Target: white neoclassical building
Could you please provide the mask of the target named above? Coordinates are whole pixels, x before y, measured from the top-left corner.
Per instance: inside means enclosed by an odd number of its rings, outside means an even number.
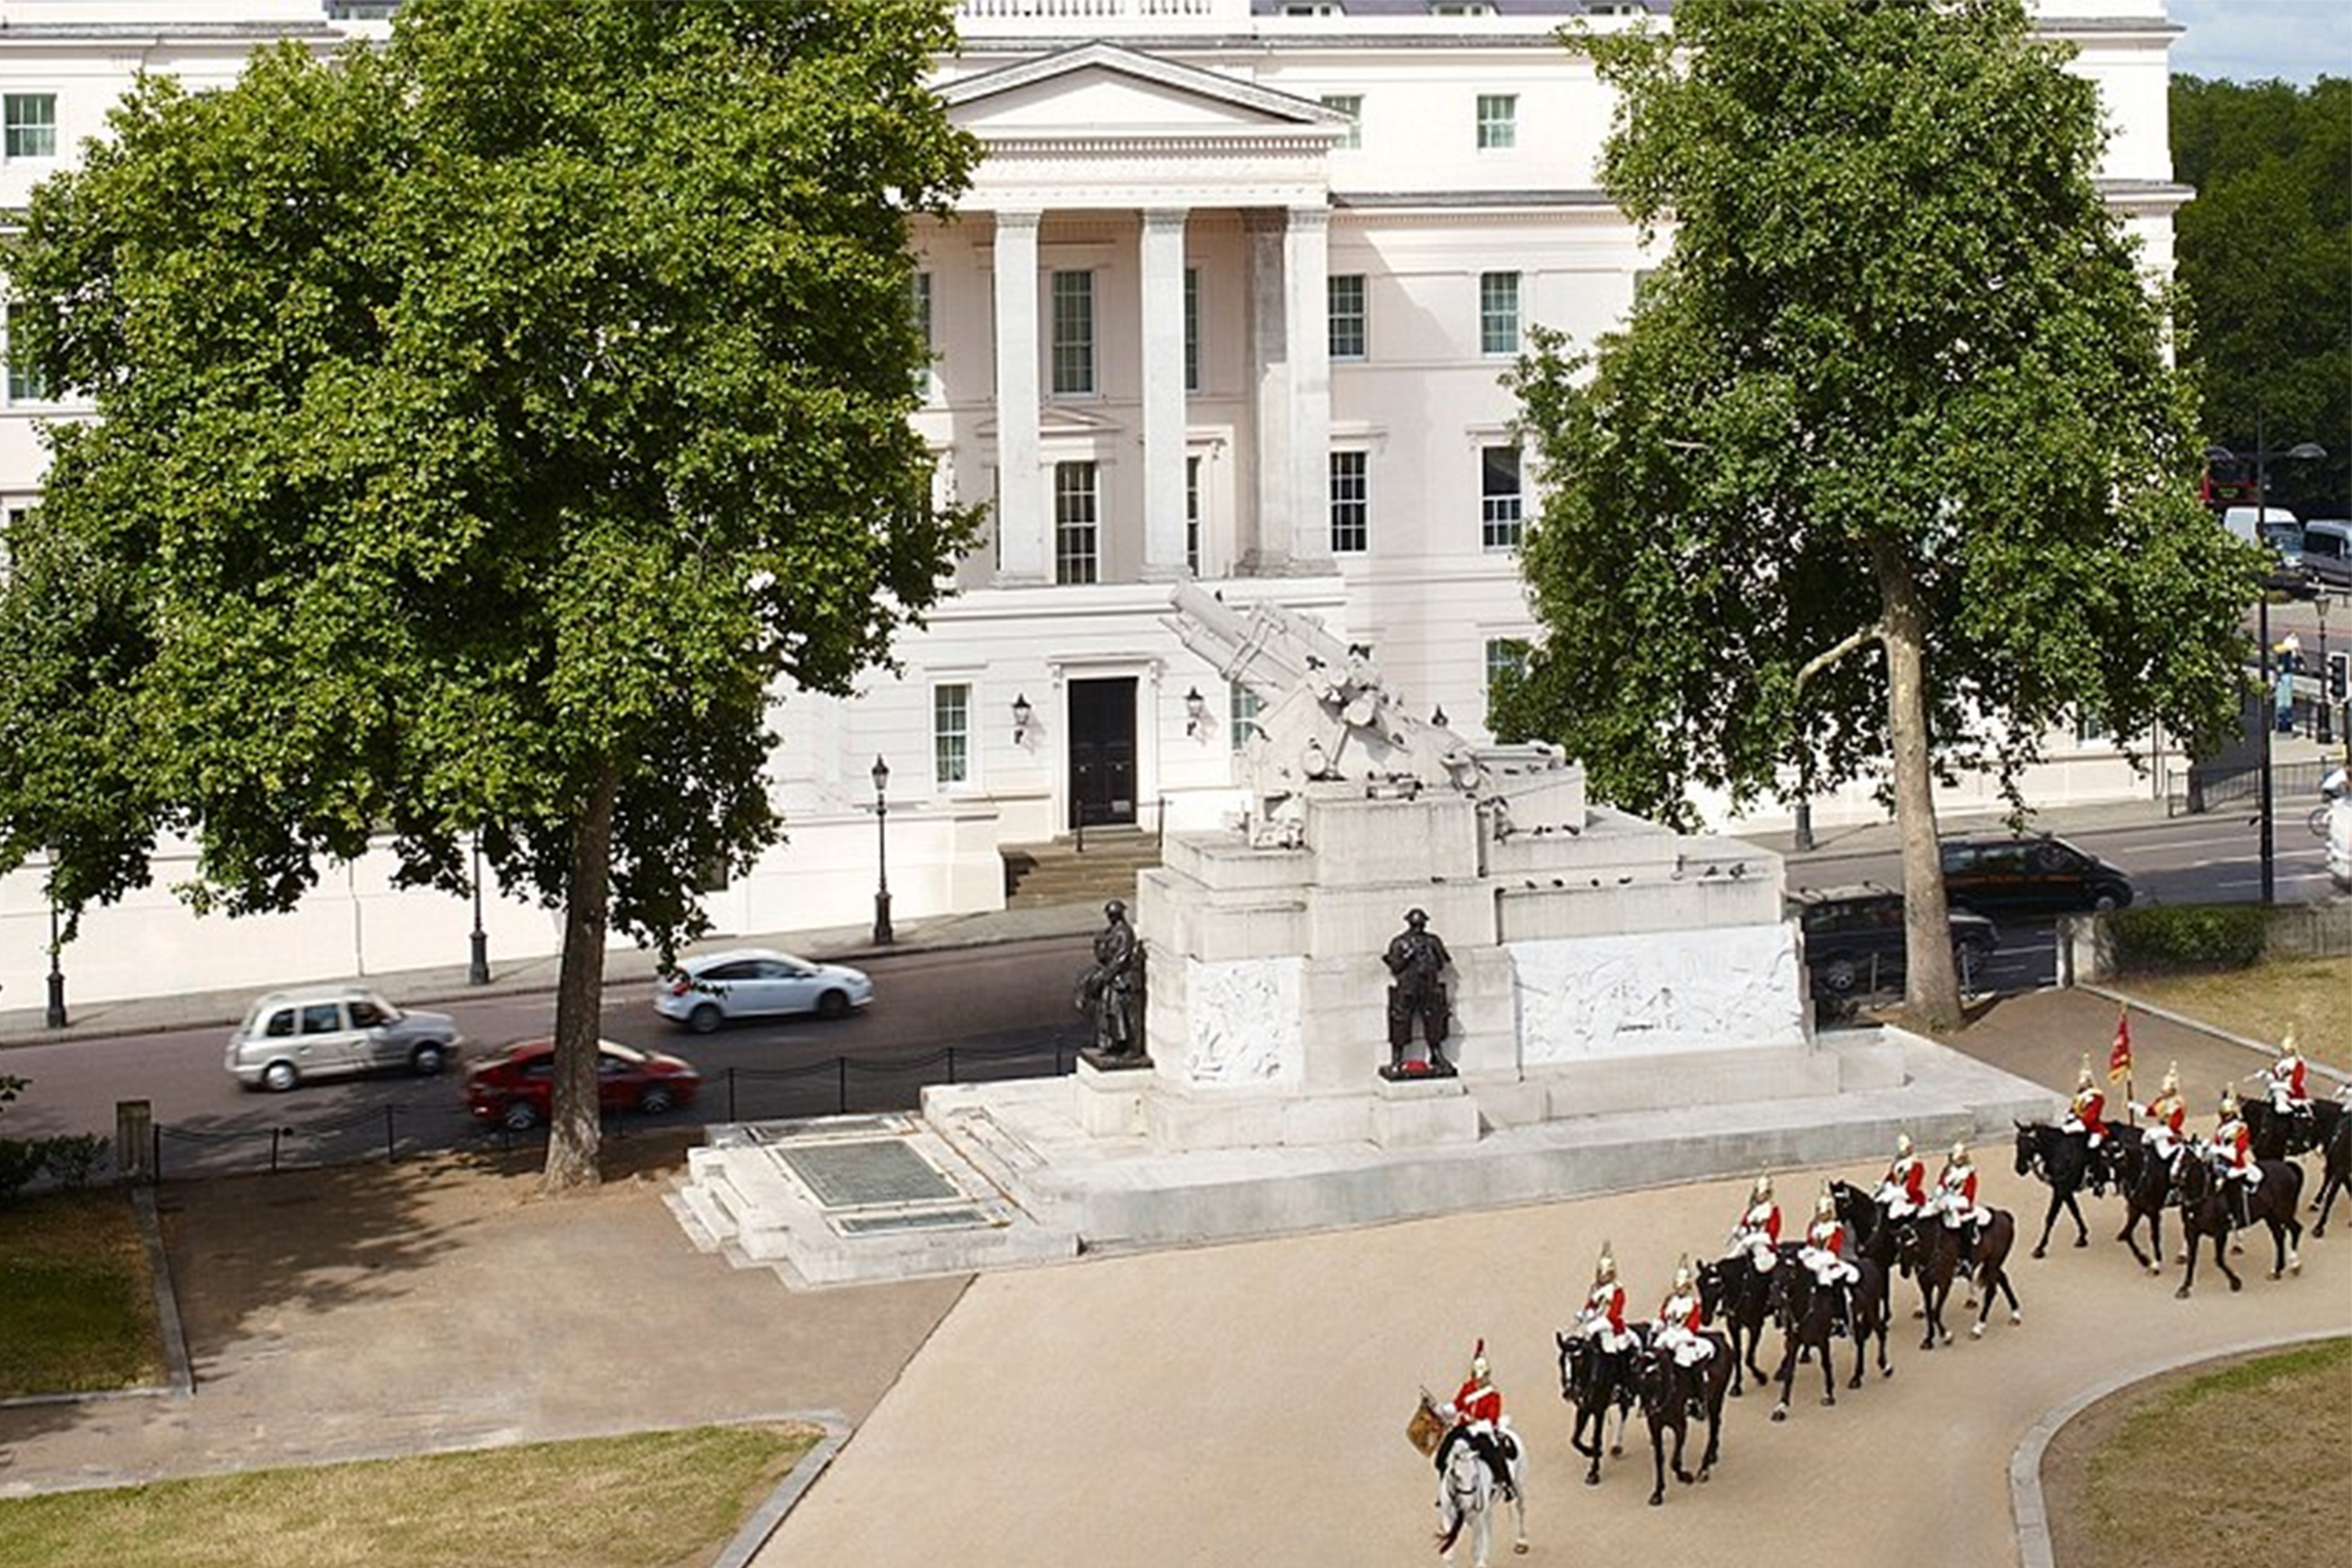
[[[919,226],[917,302],[936,354],[917,422],[937,455],[942,492],[991,506],[986,541],[956,569],[957,593],[854,700],[789,696],[770,773],[791,839],[713,903],[720,930],[749,932],[855,923],[870,914],[876,857],[871,768],[888,763],[889,880],[900,915],[995,907],[1004,897],[1000,849],[1104,825],[1210,822],[1234,806],[1231,758],[1250,702],[1163,625],[1171,584],[1199,579],[1237,604],[1265,597],[1316,615],[1371,654],[1410,703],[1482,733],[1489,673],[1533,635],[1516,548],[1534,500],[1501,377],[1538,321],[1586,342],[1622,319],[1647,258],[1594,176],[1610,95],[1556,37],[1565,23],[1623,28],[1669,5],[1570,0],[961,0],[960,52],[939,62],[939,93],[988,154],[954,221]],[[88,135],[137,70],[225,80],[265,38],[374,36],[394,6],[352,0],[0,0],[0,208],[13,208]],[[163,891],[91,917],[70,965],[80,998],[459,962],[471,913],[450,900],[390,890],[384,866],[339,868],[310,909],[236,931],[184,917]],[[2165,108],[2173,27],[2158,0],[2042,0],[2041,27],[2074,46],[2115,125],[2103,180],[2158,271],[2170,269],[2171,213],[2189,194],[2171,181]],[[0,1006],[38,997],[47,933],[35,874],[0,888]],[[21,509],[40,492],[35,418],[73,414],[12,374],[0,411],[0,504]],[[2043,801],[2147,789],[2095,739],[2049,771]],[[494,952],[551,951],[550,917],[491,900]]]

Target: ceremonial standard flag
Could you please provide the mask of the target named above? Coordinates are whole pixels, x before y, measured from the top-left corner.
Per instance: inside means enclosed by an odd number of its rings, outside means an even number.
[[[2107,1075],[2111,1083],[2123,1081],[2130,1077],[2132,1065],[2132,1052],[2127,1007],[2119,1012],[2118,1020],[2107,1068]]]

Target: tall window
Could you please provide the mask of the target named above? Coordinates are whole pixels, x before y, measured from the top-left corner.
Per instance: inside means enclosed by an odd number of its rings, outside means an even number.
[[[933,737],[935,782],[940,785],[958,784],[971,781],[971,687],[959,683],[934,687]]]
[[[56,96],[52,93],[7,93],[0,96],[0,137],[6,159],[51,158],[56,155]]]
[[[1261,700],[1254,689],[1238,682],[1229,682],[1228,731],[1233,750],[1238,753],[1251,737],[1257,733],[1256,721],[1263,705]]]
[[[1200,388],[1200,308],[1199,272],[1197,268],[1185,268],[1183,274],[1183,330],[1184,388],[1187,393],[1197,393]]]
[[[1328,454],[1328,495],[1331,550],[1336,553],[1362,553],[1369,548],[1368,473],[1367,452],[1342,450]]]
[[[1056,271],[1052,274],[1052,363],[1051,392],[1056,395],[1087,395],[1096,392],[1096,361],[1094,275],[1088,271]]]
[[[1187,570],[1197,578],[1201,571],[1202,518],[1201,478],[1202,459],[1196,456],[1187,457],[1185,469],[1185,545]]]
[[[1485,666],[1486,696],[1490,705],[1495,699],[1499,683],[1507,676],[1516,677],[1526,673],[1530,647],[1526,640],[1515,637],[1492,637],[1485,641]]]
[[[1508,149],[1516,146],[1516,120],[1517,96],[1508,94],[1479,94],[1476,100],[1476,146],[1480,149]]]
[[[13,321],[13,308],[0,308],[0,349],[6,356],[6,389],[8,401],[13,404],[46,402],[49,400],[48,389],[37,368],[26,362],[17,350]]]
[[[1066,584],[1092,584],[1098,580],[1098,512],[1097,464],[1091,461],[1057,462],[1055,468],[1055,582]]]
[[[1328,354],[1332,360],[1360,360],[1366,357],[1368,334],[1366,281],[1363,275],[1333,275],[1327,280]]]
[[[914,379],[917,395],[927,398],[930,395],[935,353],[933,304],[933,275],[926,271],[918,271],[912,275],[912,306],[915,321],[924,351],[924,363],[918,370]]]
[[[1523,511],[1520,453],[1517,447],[1487,447],[1481,449],[1482,489],[1482,546],[1487,550],[1515,549],[1521,543]]]
[[[1519,304],[1520,274],[1517,272],[1486,272],[1480,275],[1480,337],[1483,354],[1516,354],[1520,349]]]
[[[1348,116],[1349,123],[1343,136],[1334,146],[1338,149],[1358,149],[1361,147],[1362,95],[1323,95],[1320,100],[1322,107]]]

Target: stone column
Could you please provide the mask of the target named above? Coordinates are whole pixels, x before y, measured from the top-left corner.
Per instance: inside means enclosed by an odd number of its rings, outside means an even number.
[[[1286,234],[1274,213],[1260,208],[1244,214],[1249,245],[1251,297],[1250,345],[1255,437],[1254,473],[1255,517],[1246,521],[1240,542],[1243,563],[1255,572],[1279,574],[1287,569],[1294,537],[1292,411],[1289,391],[1290,347],[1286,319],[1292,309],[1286,279]]]
[[[1145,519],[1142,575],[1148,581],[1169,581],[1187,575],[1184,520],[1187,393],[1184,381],[1183,257],[1186,214],[1182,209],[1153,209],[1143,212],[1140,262],[1141,407]]]
[[[997,429],[997,482],[995,526],[998,543],[997,583],[1004,585],[1048,582],[1048,522],[1041,467],[1038,280],[1038,232],[1042,214],[1033,210],[1008,210],[996,213],[992,259],[995,341],[995,411]]]
[[[1287,480],[1294,499],[1289,552],[1296,570],[1327,573],[1337,570],[1330,552],[1328,517],[1329,376],[1328,324],[1328,209],[1321,204],[1288,209],[1283,256],[1287,298],[1285,325],[1289,371],[1287,387],[1290,467]]]

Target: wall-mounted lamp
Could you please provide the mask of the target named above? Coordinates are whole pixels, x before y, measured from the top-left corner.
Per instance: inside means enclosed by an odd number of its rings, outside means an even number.
[[[1014,721],[1013,740],[1015,746],[1027,744],[1034,710],[1025,694],[1016,695],[1012,710]]]
[[[1207,702],[1195,685],[1186,692],[1183,700],[1187,716],[1186,733],[1189,737],[1199,738],[1203,734],[1208,720]]]
[[[1441,704],[1433,710],[1432,722],[1436,728],[1444,729],[1449,725],[1449,720]]]

